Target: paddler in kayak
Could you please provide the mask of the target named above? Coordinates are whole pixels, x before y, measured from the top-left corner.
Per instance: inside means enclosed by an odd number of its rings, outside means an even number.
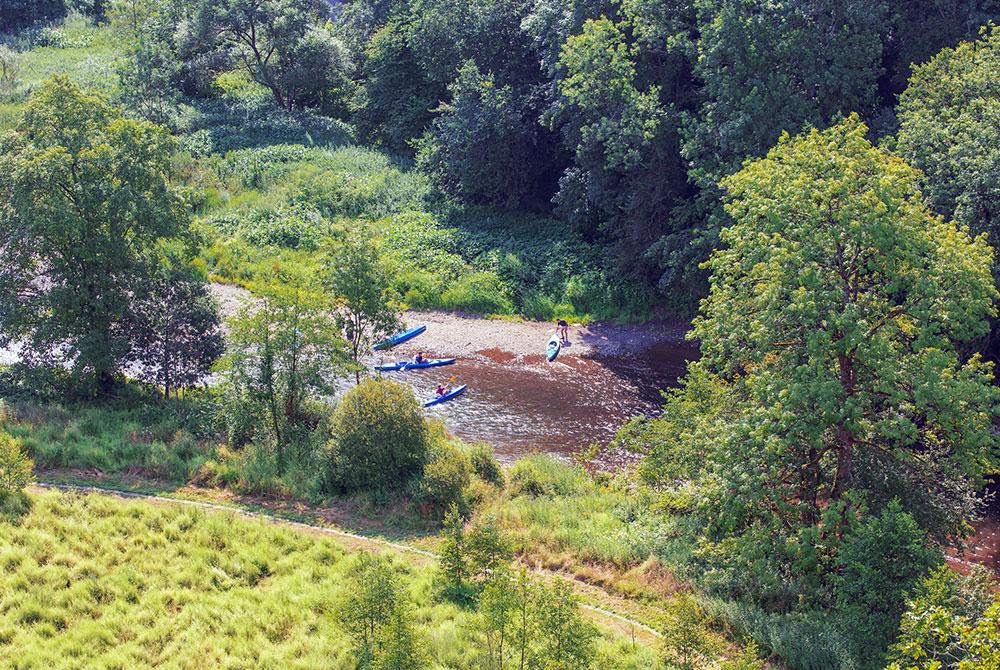
[[[454,375],[449,379],[449,383],[447,385],[439,384],[435,392],[438,397],[445,395],[451,391],[454,383],[457,379]]]
[[[421,364],[425,362],[425,359],[424,354],[422,351],[417,353],[415,357],[413,362],[417,364]]]

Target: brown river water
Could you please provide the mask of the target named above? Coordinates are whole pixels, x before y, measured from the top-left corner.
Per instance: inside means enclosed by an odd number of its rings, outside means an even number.
[[[692,344],[666,342],[653,345],[641,351],[609,357],[599,355],[573,356],[571,345],[551,364],[540,354],[519,356],[499,349],[486,349],[462,357],[453,365],[419,371],[384,373],[388,377],[409,383],[421,399],[432,399],[436,385],[441,382],[468,385],[466,392],[455,400],[429,409],[427,414],[442,419],[450,431],[467,440],[483,440],[492,445],[501,461],[509,462],[526,453],[537,452],[555,453],[566,456],[595,442],[604,447],[625,421],[635,416],[657,414],[662,403],[661,390],[675,385],[683,374],[686,361],[696,356],[696,349]]]

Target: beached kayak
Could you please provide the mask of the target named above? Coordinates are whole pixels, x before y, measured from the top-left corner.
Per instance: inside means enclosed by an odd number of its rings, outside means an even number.
[[[420,325],[392,336],[372,346],[374,350],[386,350],[411,339],[423,333],[426,329],[426,325]]]
[[[430,407],[450,400],[456,397],[465,391],[468,385],[462,385],[444,394],[424,403],[423,407]]]
[[[453,364],[457,360],[454,358],[448,358],[446,359],[434,359],[426,360],[420,363],[412,361],[401,361],[396,363],[380,364],[375,366],[376,370],[385,372],[394,371],[414,370],[437,367]]]
[[[559,337],[557,334],[553,334],[547,344],[546,351],[547,360],[550,362],[554,361],[560,352],[561,348],[561,342]]]

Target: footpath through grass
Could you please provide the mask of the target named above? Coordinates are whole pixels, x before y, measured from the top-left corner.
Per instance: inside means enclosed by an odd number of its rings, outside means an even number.
[[[0,657],[13,660],[13,669],[79,667],[354,668],[348,635],[337,625],[334,611],[346,595],[346,575],[352,561],[350,554],[334,540],[231,515],[97,496],[46,492],[32,495],[33,509],[15,524],[0,523],[6,540],[0,550]],[[483,641],[475,612],[438,599],[433,592],[434,565],[398,557],[393,560],[406,588],[416,627],[435,668],[474,668]],[[594,668],[657,668],[654,651],[604,632],[598,641]]]

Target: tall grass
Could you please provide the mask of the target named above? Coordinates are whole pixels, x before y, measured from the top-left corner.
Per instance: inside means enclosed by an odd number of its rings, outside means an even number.
[[[46,493],[33,495],[33,510],[14,526],[0,522],[0,594],[0,657],[9,668],[154,667],[177,668],[354,668],[347,637],[335,622],[334,609],[344,596],[349,555],[332,540],[228,515],[93,496]],[[406,586],[419,636],[437,669],[476,667],[481,634],[475,612],[434,599],[433,564],[408,564],[398,557],[395,564]],[[599,668],[656,668],[653,651],[606,635],[598,643]]]

